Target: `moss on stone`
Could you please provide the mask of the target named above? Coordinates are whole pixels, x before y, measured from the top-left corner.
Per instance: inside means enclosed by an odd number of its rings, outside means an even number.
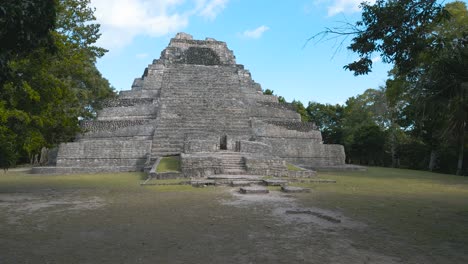
[[[290,171],[301,171],[302,169],[292,164],[288,163],[287,164],[287,169]]]
[[[160,173],[163,172],[179,172],[180,170],[180,157],[176,156],[173,156],[169,157],[163,157],[157,167],[156,171]]]

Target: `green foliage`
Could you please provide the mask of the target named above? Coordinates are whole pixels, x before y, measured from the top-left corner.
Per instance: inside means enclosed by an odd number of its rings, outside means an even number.
[[[439,152],[448,147],[458,148],[458,173],[461,173],[463,165],[468,103],[467,91],[468,87],[468,43],[467,39],[468,33],[468,13],[465,2],[455,2],[445,5],[444,10],[450,15],[446,18],[430,25],[430,32],[432,37],[431,48],[420,52],[418,57],[412,60],[419,63],[412,68],[406,68],[404,71],[397,67],[392,72],[392,79],[388,83],[393,92],[392,96],[406,102],[401,115],[406,118],[400,123],[409,129],[414,136],[418,137],[429,146],[432,152]],[[428,168],[432,170],[435,165],[431,162]],[[434,49],[434,43],[438,45]],[[448,168],[452,166],[441,166]]]
[[[178,157],[171,156],[169,157],[163,157],[160,161],[157,168],[156,169],[157,172],[179,172],[180,170],[180,158]]]
[[[375,125],[369,125],[361,126],[357,129],[353,135],[353,140],[348,151],[350,152],[353,158],[359,160],[359,164],[370,165],[384,165],[383,159],[384,149],[386,137],[385,133],[379,126]]]
[[[266,95],[274,95],[274,91],[269,89],[265,89],[267,90],[263,91],[263,94]]]
[[[1,85],[0,102],[0,126],[7,127],[9,132],[15,135],[15,152],[18,156],[9,156],[25,159],[33,157],[44,146],[50,147],[62,142],[71,140],[79,130],[78,120],[93,118],[103,99],[115,96],[107,80],[102,77],[95,65],[96,58],[102,56],[106,50],[93,45],[99,37],[99,25],[94,23],[93,9],[88,8],[89,0],[61,0],[54,3],[53,8],[46,12],[53,12],[53,24],[55,28],[50,27],[46,37],[52,41],[53,49],[46,45],[28,45],[29,50],[12,50],[8,66],[10,73]],[[15,20],[22,20],[27,13],[13,13]],[[27,28],[33,30],[36,28]]]
[[[435,0],[402,0],[398,1],[386,0],[377,0],[373,5],[366,2],[361,3],[362,11],[362,20],[358,21],[348,34],[355,34],[351,44],[348,48],[359,55],[359,59],[343,67],[354,72],[355,76],[370,73],[372,66],[372,57],[376,53],[380,54],[384,62],[393,63],[398,67],[400,71],[407,73],[419,65],[419,59],[422,53],[428,53],[436,52],[441,47],[437,37],[432,34],[432,28],[434,23],[438,23],[449,17],[445,9]]]
[[[309,117],[307,113],[306,109],[302,103],[302,102],[294,100],[293,100],[291,104],[295,107],[296,111],[296,112],[300,114],[301,120],[303,122],[307,122],[309,121]]]
[[[343,122],[344,107],[338,104],[334,105],[326,104],[322,104],[314,102],[309,102],[308,106],[306,110],[310,120],[314,122],[322,133],[322,138],[324,143],[329,144],[343,144],[342,140],[343,136],[343,132],[342,128]]]
[[[57,2],[54,0],[23,0],[19,1],[2,1],[0,8],[0,89],[11,76],[10,68],[8,64],[11,60],[29,53],[32,50],[40,47],[44,47],[52,50],[54,45],[51,33],[55,26],[56,14],[56,8]]]
[[[0,126],[0,168],[6,170],[10,167],[14,166],[17,158],[17,155],[15,143],[16,136],[8,127],[4,126]]]
[[[99,31],[101,25],[91,22],[96,20],[93,9],[89,7],[91,0],[60,0],[59,2],[57,14],[57,32],[60,37],[64,39],[63,42],[72,47],[73,50],[87,51],[88,59],[90,59],[94,62],[96,58],[102,57],[108,50],[95,46],[94,45],[101,35]]]
[[[288,163],[286,164],[287,166],[287,170],[290,171],[299,171],[304,170],[292,164]]]
[[[378,0],[373,3],[365,2],[361,4],[363,12],[361,20],[353,25],[349,24],[344,28],[328,29],[319,34],[334,34],[344,36],[353,36],[349,49],[358,54],[359,59],[343,67],[359,75],[370,73],[372,66],[372,58],[379,54],[383,61],[395,64],[385,87],[378,90],[370,89],[358,96],[349,98],[342,113],[336,109],[336,113],[341,115],[338,127],[334,127],[331,118],[334,114],[318,114],[317,106],[311,105],[308,112],[324,132],[324,139],[328,141],[328,134],[332,134],[336,138],[342,137],[339,142],[345,145],[348,161],[362,160],[360,140],[366,140],[358,135],[378,136],[376,128],[369,130],[375,124],[385,133],[384,164],[390,155],[392,166],[433,169],[437,167],[446,172],[452,172],[453,164],[457,163],[457,173],[461,174],[463,170],[468,113],[468,13],[465,2],[457,1],[448,3],[444,6],[437,0]],[[327,107],[321,106],[321,111],[327,111]],[[458,152],[458,157],[454,158],[453,152]],[[453,161],[449,162],[447,157],[453,157]],[[333,133],[327,131],[331,126]]]

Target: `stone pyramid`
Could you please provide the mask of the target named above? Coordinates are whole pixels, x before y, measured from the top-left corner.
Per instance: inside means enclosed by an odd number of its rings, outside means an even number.
[[[286,175],[286,162],[310,168],[344,165],[344,146],[322,144],[321,134],[312,123],[303,123],[291,104],[279,103],[276,96],[262,94],[261,86],[252,79],[250,73],[243,65],[237,64],[232,51],[228,49],[226,43],[210,38],[195,40],[189,34],[179,33],[170,42],[167,48],[162,51],[161,56],[145,69],[141,78],[136,78],[130,91],[121,91],[117,99],[107,102],[94,121],[86,121],[81,124],[85,132],[74,142],[60,144],[55,167],[36,168],[36,172],[59,172],[140,171],[151,166],[162,156],[180,155],[183,176],[204,176],[212,174],[263,174]]]

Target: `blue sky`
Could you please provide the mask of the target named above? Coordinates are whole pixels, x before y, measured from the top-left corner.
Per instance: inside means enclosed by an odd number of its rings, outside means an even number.
[[[251,73],[254,80],[261,84],[263,89],[270,89],[290,101],[294,99],[302,101],[306,106],[309,101],[325,103],[344,103],[349,97],[357,95],[369,88],[377,88],[385,83],[390,65],[381,63],[379,57],[375,57],[373,72],[365,76],[355,77],[351,72],[343,70],[344,65],[358,57],[346,49],[347,40],[340,50],[338,43],[332,40],[318,43],[310,42],[305,46],[306,40],[326,27],[338,26],[342,21],[355,22],[360,16],[358,5],[361,0],[292,0],[288,1],[244,0],[92,0],[92,5],[96,7],[96,17],[101,26],[102,37],[97,44],[110,50],[104,57],[98,60],[98,68],[117,90],[129,90],[134,79],[141,76],[146,66],[156,59],[178,31],[192,34],[196,40],[210,37],[227,42],[229,48],[233,50],[239,64],[243,64]]]

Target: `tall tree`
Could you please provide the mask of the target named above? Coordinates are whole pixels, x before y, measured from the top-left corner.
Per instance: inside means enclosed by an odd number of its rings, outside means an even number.
[[[374,5],[364,1],[361,5],[362,9],[362,20],[358,21],[355,25],[340,32],[330,32],[333,33],[354,35],[351,44],[348,48],[359,55],[359,59],[343,67],[354,72],[355,76],[369,73],[372,68],[372,55],[379,54],[384,62],[393,63],[398,67],[401,72],[406,74],[419,65],[419,59],[422,53],[437,53],[441,46],[440,39],[433,31],[433,25],[439,23],[450,17],[449,13],[435,0],[376,0]]]
[[[436,47],[425,51],[421,51],[417,59],[412,59],[419,64],[402,72],[396,64],[396,79],[405,80],[407,88],[406,92],[410,97],[411,108],[416,115],[416,124],[422,125],[420,131],[427,134],[426,140],[432,149],[429,165],[430,171],[434,168],[437,155],[437,150],[444,142],[448,142],[452,138],[457,139],[455,145],[458,146],[458,157],[457,174],[462,174],[468,104],[467,92],[468,74],[468,13],[465,2],[451,2],[444,7],[449,16],[448,18],[434,23],[428,27]]]
[[[338,104],[334,105],[317,103],[318,102],[309,102],[306,110],[310,120],[314,122],[322,133],[323,142],[327,144],[343,144],[343,121],[344,107]]]
[[[20,1],[2,1],[0,4],[0,89],[10,76],[11,72],[8,64],[10,60],[17,58],[26,54],[38,47],[42,47],[53,48],[53,41],[51,33],[55,26],[56,16],[56,8],[57,2],[54,0],[24,0]]]
[[[409,91],[402,91],[412,97],[408,102],[412,105],[407,109],[418,115],[419,120],[412,120],[422,128],[442,126],[442,131],[424,129],[420,130],[436,140],[442,141],[449,138],[457,138],[459,151],[457,175],[461,173],[463,166],[464,143],[467,117],[467,101],[466,96],[468,69],[467,65],[468,31],[468,25],[466,7],[465,3],[457,1],[443,5],[438,0],[377,0],[372,4],[364,1],[361,5],[363,11],[361,20],[342,29],[327,29],[321,34],[335,34],[353,37],[348,49],[358,54],[359,59],[344,66],[344,68],[351,71],[356,75],[368,74],[372,69],[372,57],[379,55],[385,63],[393,63],[395,67],[394,71],[399,81],[408,82],[405,86]],[[430,108],[434,108],[434,112],[426,111]]]
[[[101,100],[115,95],[107,80],[102,77],[95,65],[96,59],[104,54],[105,50],[93,45],[99,37],[99,25],[94,23],[93,10],[88,7],[89,0],[61,0],[57,2],[56,30],[51,33],[55,48],[53,53],[47,47],[37,47],[21,56],[17,56],[8,63],[13,77],[3,84],[2,91],[0,95],[0,126],[6,127],[12,134],[16,135],[16,150],[22,157],[26,156],[31,158],[44,146],[52,146],[64,141],[71,140],[79,130],[78,119],[93,118],[96,109],[99,109]]]

